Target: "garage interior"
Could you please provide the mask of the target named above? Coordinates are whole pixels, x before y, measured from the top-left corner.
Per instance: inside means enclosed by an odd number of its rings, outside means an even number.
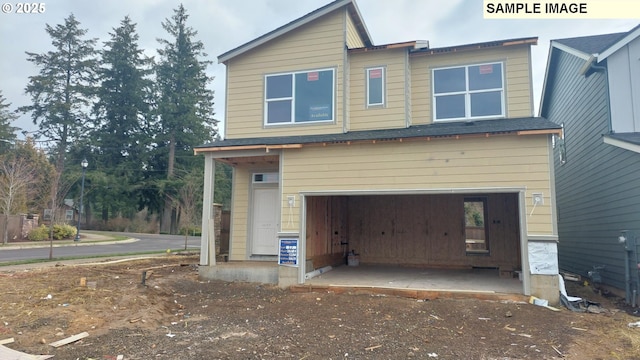
[[[374,286],[386,287],[523,293],[522,283],[518,278],[521,266],[520,223],[517,193],[463,194],[367,195],[332,196],[306,196],[306,272],[330,266],[333,270],[305,281],[305,285]]]

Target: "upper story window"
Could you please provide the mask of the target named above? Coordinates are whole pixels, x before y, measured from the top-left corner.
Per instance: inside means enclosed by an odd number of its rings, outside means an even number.
[[[436,69],[432,70],[433,86],[433,102],[434,120],[438,121],[501,117],[505,116],[504,95],[503,64],[498,62]]]
[[[367,88],[367,107],[376,106],[384,106],[384,102],[385,96],[384,92],[385,78],[385,71],[384,67],[366,68]]]
[[[334,69],[317,70],[270,75],[265,76],[265,100],[264,125],[289,124],[328,121],[334,121]]]

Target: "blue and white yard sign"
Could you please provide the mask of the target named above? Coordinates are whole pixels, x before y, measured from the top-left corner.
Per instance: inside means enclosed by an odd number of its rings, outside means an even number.
[[[283,239],[285,238],[279,240],[279,254],[278,261],[279,265],[297,267],[298,265],[298,239]]]

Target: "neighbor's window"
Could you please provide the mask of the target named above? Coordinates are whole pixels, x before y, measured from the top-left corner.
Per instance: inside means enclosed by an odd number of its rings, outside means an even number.
[[[265,80],[265,125],[302,123],[334,120],[334,69],[329,69],[300,72],[272,75],[266,75]]]
[[[367,87],[367,106],[384,106],[384,98],[385,70],[383,67],[372,68],[366,69]]]
[[[489,251],[487,235],[486,210],[486,198],[465,198],[464,201],[465,237],[465,246],[467,254],[488,254]]]
[[[474,65],[436,69],[432,70],[433,80],[433,101],[434,117],[435,121],[499,117],[504,116],[504,87],[502,63],[487,63]]]
[[[65,219],[66,221],[70,221],[73,220],[74,212],[73,210],[66,210],[65,215]]]

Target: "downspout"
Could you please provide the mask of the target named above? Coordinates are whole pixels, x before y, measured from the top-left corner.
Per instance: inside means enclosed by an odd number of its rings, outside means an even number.
[[[595,65],[596,58],[593,55],[582,68],[579,73],[587,78],[590,74],[589,71],[591,70],[600,72],[604,73],[605,80],[606,94],[606,102],[608,122],[608,133],[613,133],[610,100],[610,91],[608,77],[608,71],[607,66],[603,65]]]

